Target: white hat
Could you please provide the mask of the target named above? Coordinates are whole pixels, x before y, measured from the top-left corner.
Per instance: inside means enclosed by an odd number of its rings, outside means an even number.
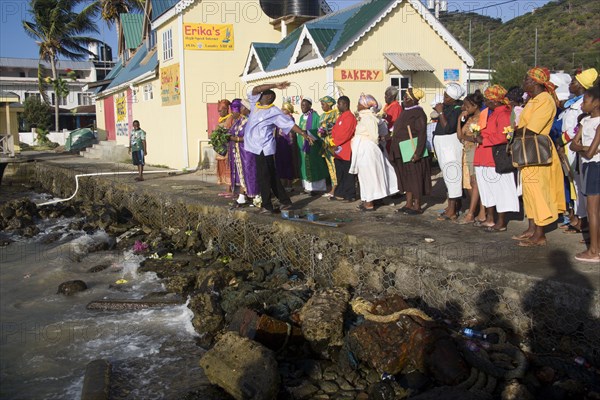
[[[246,99],[242,99],[241,102],[244,107],[249,110],[251,110],[251,107],[250,102]]]
[[[313,102],[312,98],[308,97],[303,97],[303,100],[305,100],[311,103],[312,105],[313,103]]]
[[[567,100],[570,96],[569,86],[571,81],[571,75],[564,73],[552,73],[550,76],[550,81],[556,85],[556,93],[558,100],[562,101],[563,100]]]
[[[444,100],[443,94],[436,94],[436,95],[433,101],[430,103],[432,108],[436,108],[434,107],[438,104],[442,104]]]
[[[457,83],[453,82],[451,83],[450,83],[446,86],[445,93],[450,97],[455,100],[459,100],[460,98],[464,96],[465,92],[464,88],[460,85]]]

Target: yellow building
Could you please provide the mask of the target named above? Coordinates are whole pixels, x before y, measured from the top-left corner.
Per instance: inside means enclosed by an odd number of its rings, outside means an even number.
[[[383,101],[384,89],[391,85],[405,89],[411,85],[423,88],[427,95],[424,106],[450,81],[466,82],[468,68],[474,64],[468,53],[418,0],[370,0],[324,16],[288,15],[288,2],[248,0],[216,2],[197,0],[147,0],[145,14],[152,18],[131,17],[123,21],[119,48],[125,50],[119,63],[96,90],[97,127],[109,140],[126,145],[133,120],[139,120],[147,135],[148,163],[180,168],[195,168],[206,154],[208,134],[216,124],[218,100],[244,97],[249,87],[267,81],[289,80],[293,85],[282,96],[298,105],[303,97],[317,99],[327,94],[336,96],[342,93],[350,96],[353,106],[361,93],[371,93]],[[317,15],[330,11],[324,1],[295,2],[300,5],[319,5]],[[279,92],[278,103],[283,100]]]
[[[11,92],[0,91],[0,156],[10,157],[20,152],[18,128],[18,113],[23,111],[23,106],[19,103],[19,96]]]
[[[443,93],[445,85],[450,82],[457,82],[466,87],[469,69],[475,63],[473,58],[419,0],[370,0],[307,22],[278,43],[261,43],[255,41],[250,49],[242,75],[244,81],[253,85],[267,81],[287,80],[293,85],[284,95],[294,104],[298,104],[304,96],[315,99],[328,95],[336,97],[342,94],[349,96],[353,109],[361,93],[370,94],[378,98],[382,106],[385,89],[394,85],[403,91],[412,86],[422,88],[427,96],[420,102],[428,113],[431,109],[430,103],[436,95]]]

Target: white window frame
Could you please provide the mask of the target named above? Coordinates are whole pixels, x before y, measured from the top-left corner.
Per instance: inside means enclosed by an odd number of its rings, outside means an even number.
[[[163,61],[165,61],[169,60],[173,58],[173,48],[172,33],[172,29],[170,28],[163,32],[162,37],[162,41],[163,39],[162,45]]]
[[[149,101],[153,99],[153,88],[152,84],[147,84],[143,86],[143,94],[144,101]]]
[[[408,88],[412,87],[412,74],[408,73],[406,74],[399,74],[389,75],[389,78],[390,86],[394,86],[398,88],[399,90],[399,96],[398,101],[401,102],[403,98],[403,94],[405,93]],[[402,86],[402,79],[408,79],[408,83],[406,87]],[[393,79],[398,79],[398,85],[394,85],[392,82]]]
[[[66,106],[68,101],[67,97],[60,97],[60,98],[55,94],[57,93],[51,93],[51,104],[52,106],[56,105],[56,100],[58,97],[58,105],[61,106]]]
[[[77,93],[77,105],[83,106],[88,105],[93,105],[93,102],[92,97],[90,93],[86,93],[80,92],[81,93]]]

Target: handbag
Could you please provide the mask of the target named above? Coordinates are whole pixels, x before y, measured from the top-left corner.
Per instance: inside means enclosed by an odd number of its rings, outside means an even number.
[[[530,166],[539,166],[550,165],[552,162],[552,152],[553,144],[550,136],[538,134],[525,128],[522,128],[515,132],[510,146],[512,157],[512,165],[516,168],[520,168]]]
[[[510,155],[510,150],[508,144],[500,144],[492,146],[492,153],[495,165],[495,169],[496,173],[500,174],[511,173],[516,170],[512,163],[512,159]]]
[[[410,162],[412,158],[416,151],[416,147],[418,138],[413,138],[411,128],[412,127],[408,126],[408,132],[410,139],[399,142],[399,147],[401,154],[402,159],[404,163]],[[426,157],[429,155],[426,146],[425,148],[422,157]]]

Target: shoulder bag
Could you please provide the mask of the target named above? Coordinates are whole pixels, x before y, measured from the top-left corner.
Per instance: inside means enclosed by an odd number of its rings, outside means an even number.
[[[511,173],[517,169],[513,166],[512,162],[509,145],[510,144],[506,143],[492,146],[492,153],[495,165],[495,169],[496,173],[500,174]]]
[[[530,166],[537,166],[550,165],[552,162],[552,152],[553,144],[550,136],[538,134],[525,128],[515,131],[510,147],[512,156],[512,165],[516,168],[520,168]]]

